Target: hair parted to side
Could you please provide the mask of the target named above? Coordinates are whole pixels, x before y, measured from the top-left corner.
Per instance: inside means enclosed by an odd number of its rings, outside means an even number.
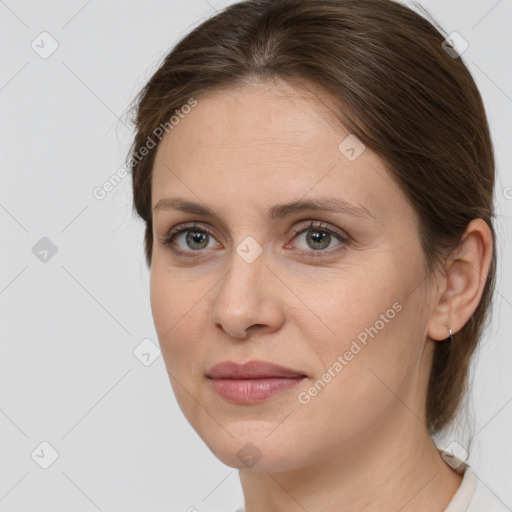
[[[151,174],[158,141],[141,159],[140,152],[176,112],[208,90],[238,87],[250,82],[278,79],[323,91],[333,101],[339,121],[384,161],[394,179],[417,213],[420,224],[420,237],[429,275],[438,270],[441,263],[459,243],[469,221],[479,218],[488,224],[493,236],[493,254],[487,281],[478,307],[465,326],[450,340],[437,343],[430,378],[426,407],[427,426],[431,435],[440,432],[455,416],[465,391],[470,361],[489,316],[495,283],[496,265],[493,195],[495,162],[486,114],[480,94],[470,73],[460,58],[453,58],[441,47],[445,37],[441,29],[408,7],[392,0],[247,0],[232,5],[202,23],[180,40],[140,92],[134,103],[136,135],[127,160],[132,172],[134,209],[145,222],[145,252],[147,265],[151,266],[153,240],[151,201]]]

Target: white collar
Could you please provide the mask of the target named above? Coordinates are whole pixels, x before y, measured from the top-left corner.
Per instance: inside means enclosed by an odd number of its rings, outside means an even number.
[[[455,470],[460,474],[464,475],[460,486],[456,493],[445,510],[445,512],[480,512],[484,510],[487,512],[511,512],[511,509],[506,506],[496,495],[493,491],[482,482],[473,471],[469,465],[454,456],[455,462],[460,464]]]

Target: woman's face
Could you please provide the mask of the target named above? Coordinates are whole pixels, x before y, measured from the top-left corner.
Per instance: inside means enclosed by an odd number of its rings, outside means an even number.
[[[368,445],[368,439],[400,430],[398,425],[421,426],[433,341],[425,344],[429,315],[423,258],[415,213],[376,154],[353,139],[314,95],[281,82],[276,85],[256,84],[237,90],[209,93],[196,99],[197,103],[161,141],[155,160],[152,183],[153,228],[154,240],[151,273],[151,308],[166,367],[178,402],[186,418],[217,457],[229,466],[279,471],[313,463]],[[293,378],[273,377],[265,381],[210,378],[213,366],[226,361],[243,364],[249,361],[264,361],[290,368],[303,377]],[[178,200],[197,204],[197,209],[179,209]],[[165,241],[174,227],[180,230],[167,246]]]

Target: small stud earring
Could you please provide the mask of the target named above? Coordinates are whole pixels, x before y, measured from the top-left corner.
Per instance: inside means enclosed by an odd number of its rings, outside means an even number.
[[[454,339],[454,334],[451,328],[449,326],[448,329],[450,337],[451,342],[453,343]]]

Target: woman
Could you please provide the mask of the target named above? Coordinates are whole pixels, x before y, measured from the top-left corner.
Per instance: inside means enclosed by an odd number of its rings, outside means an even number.
[[[165,364],[180,407],[192,426],[221,462],[239,469],[246,512],[303,511],[510,511],[461,460],[440,451],[431,438],[451,423],[463,395],[470,359],[480,337],[492,299],[496,267],[493,209],[494,158],[485,111],[476,85],[452,43],[429,22],[405,6],[388,0],[251,0],[232,5],[194,29],[174,47],[140,93],[136,106],[136,135],[130,156],[135,209],[145,222],[145,255],[151,270],[151,306]]]

